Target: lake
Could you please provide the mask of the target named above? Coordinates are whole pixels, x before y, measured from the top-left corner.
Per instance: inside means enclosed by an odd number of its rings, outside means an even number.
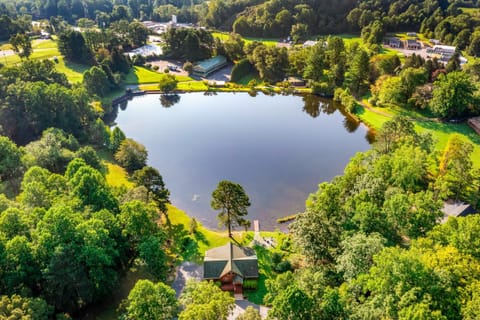
[[[171,202],[209,227],[218,228],[216,217],[217,213],[210,208],[211,194],[220,180],[230,180],[241,184],[250,198],[249,219],[260,219],[261,230],[272,230],[277,226],[276,218],[304,211],[305,201],[309,194],[316,191],[319,183],[330,180],[343,172],[344,167],[355,153],[370,149],[368,128],[347,115],[340,106],[332,101],[314,96],[276,95],[272,96],[261,94],[253,97],[246,93],[220,93],[216,94],[188,93],[166,98],[159,95],[148,95],[136,97],[119,110],[115,122],[127,136],[145,145],[149,152],[148,164],[158,169],[171,193]]]

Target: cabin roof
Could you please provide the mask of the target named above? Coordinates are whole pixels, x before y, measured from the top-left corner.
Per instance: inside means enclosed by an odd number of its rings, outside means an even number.
[[[240,276],[247,278],[254,278],[258,277],[258,261],[254,250],[250,248],[240,247],[229,242],[226,245],[206,251],[204,261],[204,279],[218,279],[230,272],[232,272]]]

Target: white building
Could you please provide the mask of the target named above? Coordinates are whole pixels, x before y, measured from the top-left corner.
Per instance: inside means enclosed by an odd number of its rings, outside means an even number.
[[[435,45],[433,48],[433,52],[439,54],[444,55],[448,55],[452,56],[456,51],[456,47],[455,46],[439,45]]]

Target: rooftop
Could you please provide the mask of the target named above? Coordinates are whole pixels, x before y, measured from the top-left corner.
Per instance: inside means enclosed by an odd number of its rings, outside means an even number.
[[[215,67],[215,66],[226,63],[226,59],[224,56],[220,56],[220,55],[197,63],[197,66],[205,70],[208,70]]]
[[[228,273],[233,272],[241,277],[252,278],[258,278],[258,264],[257,257],[254,250],[250,248],[240,247],[229,242],[229,244],[206,251],[204,261],[204,279],[217,279],[222,277]]]

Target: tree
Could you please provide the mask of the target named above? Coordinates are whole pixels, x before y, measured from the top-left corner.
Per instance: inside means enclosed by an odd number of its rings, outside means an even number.
[[[236,320],[261,320],[262,318],[260,314],[256,309],[251,306],[248,306],[245,310],[245,312],[244,312],[237,317]]]
[[[0,296],[0,315],[6,319],[23,319],[40,320],[47,319],[51,317],[53,313],[53,308],[46,303],[44,299],[38,298],[29,298],[14,294],[15,295],[9,296],[4,295]]]
[[[475,101],[474,97],[475,87],[468,75],[461,71],[449,72],[447,75],[440,75],[434,83],[433,96],[430,102],[430,108],[434,114],[442,118],[447,119],[464,116]]]
[[[136,47],[145,45],[147,41],[149,31],[141,22],[135,21],[128,25],[128,35],[131,45]]]
[[[340,189],[336,184],[330,183],[322,183],[315,194],[311,194],[306,203],[306,211],[299,215],[295,222],[291,224],[290,228],[294,241],[301,253],[303,253],[309,262],[316,264],[325,264],[333,262],[340,244],[340,235],[342,231],[342,226],[345,221],[345,215],[343,215],[338,198],[340,193]]]
[[[0,135],[0,182],[8,180],[18,175],[22,170],[21,162],[21,158],[23,154],[22,150],[15,145],[9,138]]]
[[[250,205],[250,201],[248,196],[241,185],[225,180],[218,182],[217,188],[212,193],[211,207],[215,210],[221,210],[218,216],[219,222],[227,227],[229,236],[232,237],[232,230],[235,225],[244,225],[244,216],[248,215],[247,209]]]
[[[168,74],[160,74],[158,87],[162,93],[169,93],[173,91],[177,86],[178,81],[174,75]]]
[[[269,312],[269,315],[278,319],[290,319],[307,320],[314,319],[313,311],[314,309],[314,302],[308,295],[294,284],[287,286],[287,288],[281,291],[278,296],[275,297],[272,303],[272,308]]]
[[[87,46],[85,40],[84,36],[80,32],[70,29],[59,34],[58,39],[58,43],[59,51],[64,55],[67,60],[75,62],[84,63],[88,64],[92,61],[93,55],[91,51]]]
[[[126,137],[122,130],[117,126],[111,131],[109,139],[108,147],[111,151],[115,153],[117,151],[121,144],[126,138]]]
[[[9,42],[12,46],[14,51],[21,57],[19,58],[28,58],[31,54],[33,51],[30,39],[28,35],[26,34],[16,34],[10,38]]]
[[[354,55],[346,76],[349,87],[352,92],[356,94],[361,94],[366,87],[369,73],[369,56],[367,52],[362,49],[358,49]]]
[[[175,297],[175,292],[172,288],[165,284],[160,282],[156,283],[156,284],[148,280],[138,280],[126,299],[126,310],[125,314],[126,319],[165,320],[171,320],[177,316],[179,309],[178,303]]]
[[[150,166],[146,166],[141,169],[134,172],[133,179],[138,185],[144,186],[147,190],[147,201],[148,203],[150,194],[153,194],[153,199],[156,204],[158,208],[161,212],[166,212],[166,206],[169,202],[169,192],[166,188],[163,179],[158,170]]]
[[[184,63],[182,68],[186,73],[187,71],[188,75],[191,75],[193,71],[193,64],[190,62],[188,61]]]
[[[336,258],[336,265],[337,271],[342,272],[344,279],[348,281],[355,278],[360,274],[367,273],[373,263],[373,256],[378,253],[383,249],[386,240],[378,234],[374,233],[368,236],[362,233],[358,233],[343,240],[341,246],[343,253]]]
[[[255,67],[258,71],[261,78],[272,83],[283,81],[286,71],[288,67],[288,56],[287,52],[285,48],[280,48],[269,46],[268,47],[262,44],[255,48],[249,58],[251,62]]]
[[[126,138],[128,139],[123,140],[118,150],[115,154],[115,160],[119,162],[120,164],[130,172],[140,169],[145,166],[148,155],[146,148],[142,144],[138,143],[132,139]]]
[[[87,90],[91,94],[95,94],[101,97],[105,95],[109,90],[109,83],[107,75],[102,69],[96,66],[94,66],[84,72],[83,77],[83,84]]]
[[[230,312],[234,307],[234,298],[227,292],[223,291],[212,282],[203,281],[201,282],[189,280],[186,285],[180,297],[180,303],[184,306],[184,310],[179,314],[179,320],[188,320],[192,319],[201,320],[226,320]]]
[[[457,200],[466,196],[467,190],[472,183],[473,179],[472,172],[471,172],[473,164],[472,165],[471,155],[473,151],[473,146],[470,142],[466,141],[458,134],[452,134],[449,139],[441,157],[439,167],[439,175],[435,184],[437,194],[442,199],[447,199],[452,197]]]

